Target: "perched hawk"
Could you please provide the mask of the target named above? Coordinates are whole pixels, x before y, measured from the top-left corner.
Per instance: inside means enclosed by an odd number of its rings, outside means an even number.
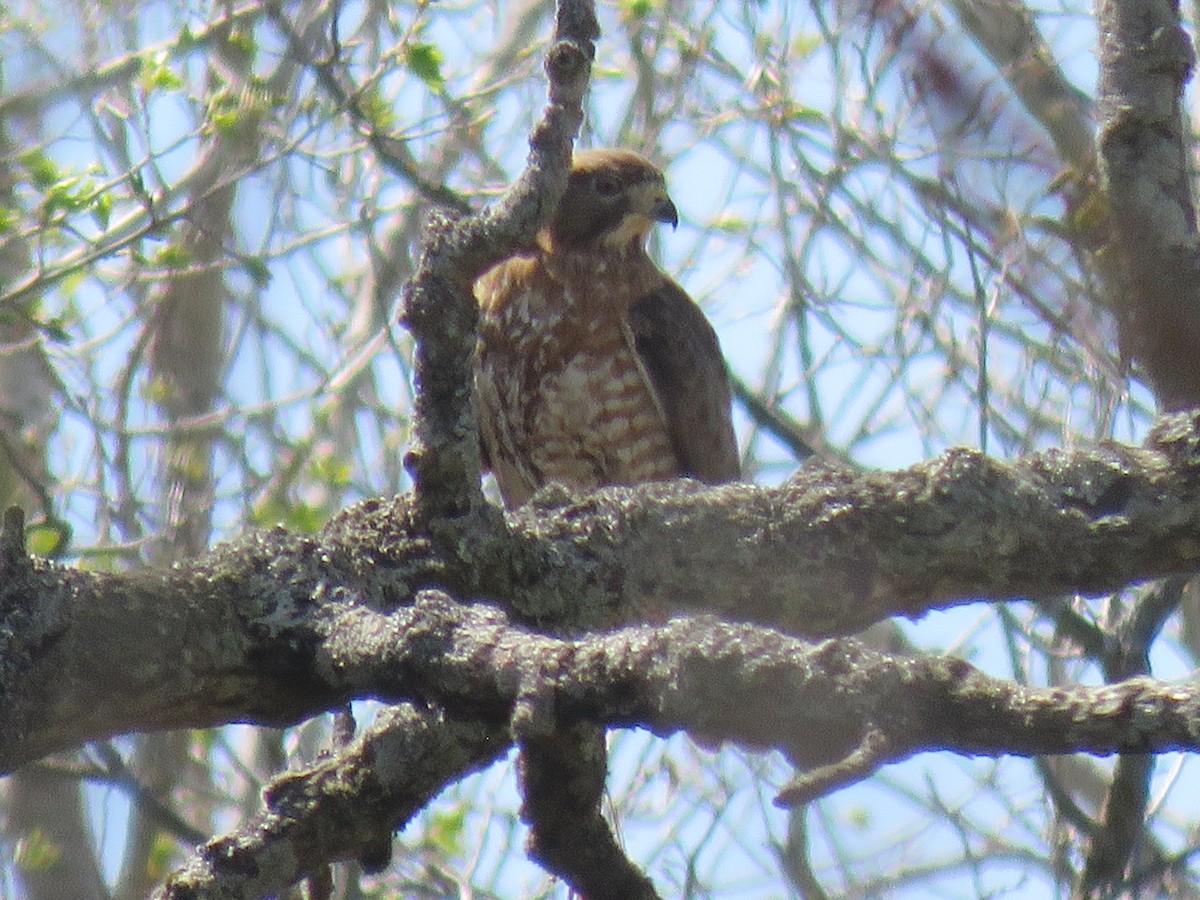
[[[677,225],[677,209],[667,196],[663,174],[644,157],[626,150],[606,149],[576,152],[567,188],[552,221],[538,236],[536,253],[509,258],[480,277],[474,288],[482,310],[476,388],[484,454],[508,507],[520,505],[539,487],[553,481],[577,490],[690,476],[712,483],[736,480],[741,472],[731,419],[728,377],[715,332],[687,294],[652,262],[645,250],[647,235],[656,221]]]

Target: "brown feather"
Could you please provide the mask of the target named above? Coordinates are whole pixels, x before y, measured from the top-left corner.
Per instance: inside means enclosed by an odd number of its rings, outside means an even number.
[[[665,416],[671,440],[682,474],[713,484],[734,481],[741,477],[741,463],[730,415],[731,388],[716,333],[699,308],[678,285],[665,277],[662,286],[635,303],[627,317],[639,354],[650,377]]]

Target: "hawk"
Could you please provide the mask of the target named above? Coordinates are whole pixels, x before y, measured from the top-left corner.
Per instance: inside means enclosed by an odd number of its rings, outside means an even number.
[[[538,234],[536,251],[508,258],[482,275],[473,287],[481,309],[476,395],[484,455],[508,507],[523,504],[538,488],[553,481],[578,490],[690,476],[712,484],[739,478],[740,462],[731,420],[731,396],[727,371],[714,330],[684,290],[656,266],[645,250],[646,237],[655,223],[678,224],[677,209],[667,194],[663,173],[643,156],[624,149],[577,151],[566,188],[552,221]]]

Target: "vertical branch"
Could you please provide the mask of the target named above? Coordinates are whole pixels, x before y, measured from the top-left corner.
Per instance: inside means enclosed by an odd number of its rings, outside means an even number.
[[[549,84],[549,103],[532,133],[527,168],[499,202],[485,211],[459,218],[444,212],[430,217],[416,272],[406,287],[401,321],[413,334],[416,344],[414,371],[416,390],[413,442],[404,462],[414,480],[418,514],[426,523],[455,521],[484,507],[479,481],[481,460],[472,395],[478,309],[472,293],[473,282],[486,268],[533,243],[536,232],[553,213],[567,180],[573,142],[583,118],[583,106],[598,29],[592,0],[560,0],[556,12],[556,38],[545,63]]]
[[[644,873],[627,857],[601,813],[607,770],[607,757],[604,728],[586,723],[567,725],[559,723],[552,734],[526,738],[521,743],[519,774],[523,798],[521,816],[531,829],[528,847],[531,857],[555,875],[563,878],[578,895],[594,900],[655,900],[660,896]]]
[[[1027,4],[1018,0],[999,0],[986,4],[973,3],[968,0],[953,0],[952,5],[960,22],[980,48],[986,53],[1028,112],[1049,134],[1062,161],[1083,176],[1090,174],[1095,164],[1094,132],[1091,105],[1088,99],[1070,83],[1039,30],[1034,14]]]
[[[1145,368],[1161,408],[1177,411],[1200,403],[1200,303],[1200,245],[1190,187],[1190,177],[1180,101],[1194,62],[1190,43],[1180,25],[1178,0],[1104,0],[1097,4],[1102,122],[1099,139],[1100,159],[1111,210],[1111,261],[1116,272],[1118,314],[1122,349]]]
[[[1156,865],[1162,863],[1162,851],[1144,823],[1149,799],[1149,783],[1156,759],[1149,755],[1124,755],[1119,758],[1100,813],[1100,827],[1094,831],[1081,880],[1083,892],[1087,897],[1122,885],[1125,872],[1131,865],[1140,869],[1146,859],[1153,859]],[[1176,576],[1141,593],[1117,628],[1104,662],[1106,682],[1116,683],[1132,678],[1150,674],[1149,651],[1167,619],[1178,607],[1190,577]]]
[[[1099,139],[1100,163],[1111,211],[1109,271],[1115,275],[1117,311],[1122,350],[1145,368],[1161,409],[1177,410],[1200,405],[1200,358],[1194,350],[1200,343],[1200,238],[1192,195],[1185,130],[1179,102],[1194,62],[1191,46],[1180,24],[1178,0],[1103,1],[1097,4],[1102,122]],[[1082,877],[1082,889],[1087,895],[1120,883],[1143,828],[1152,761],[1142,757],[1123,757],[1118,765],[1101,814],[1101,828],[1094,834]],[[1143,668],[1146,639],[1135,654]]]

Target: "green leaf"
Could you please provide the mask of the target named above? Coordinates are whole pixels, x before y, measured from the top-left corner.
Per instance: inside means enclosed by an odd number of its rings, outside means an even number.
[[[364,118],[369,122],[374,130],[380,132],[387,132],[391,130],[395,122],[394,110],[376,89],[372,89],[363,93],[359,100],[359,109]]]
[[[655,0],[621,0],[619,6],[622,18],[626,21],[635,21],[644,19],[652,13],[657,5]]]
[[[44,190],[51,187],[61,180],[62,174],[56,163],[46,154],[41,149],[28,151],[19,156],[19,162],[26,171],[31,183],[36,187]]]
[[[824,39],[816,33],[798,35],[791,45],[791,55],[794,60],[808,59],[825,45]]]
[[[426,834],[426,841],[440,852],[443,856],[452,857],[457,855],[462,851],[466,819],[466,806],[465,805],[447,812],[435,812],[432,816]]]
[[[347,461],[333,454],[324,454],[313,459],[310,465],[312,477],[318,482],[334,488],[341,488],[349,485],[352,474],[351,466]]]
[[[43,335],[52,342],[65,345],[71,343],[71,337],[70,333],[66,327],[65,322],[61,317],[56,317],[49,320],[39,323],[39,328]]]
[[[185,24],[179,34],[176,43],[179,50],[183,52],[189,51],[196,43],[197,39],[195,35],[188,24]]]
[[[158,266],[165,269],[182,269],[191,263],[190,255],[185,248],[175,244],[171,244],[162,248],[155,254],[154,263]]]
[[[285,499],[273,497],[256,505],[251,514],[252,523],[260,527],[272,527],[280,525],[292,531],[303,533],[316,533],[325,523],[328,514],[315,506],[304,502],[290,503]]]
[[[111,200],[104,199],[93,178],[86,173],[68,173],[46,165],[42,162],[36,162],[29,170],[32,178],[46,192],[42,202],[46,213],[60,212],[73,213],[89,210],[103,220],[111,208]],[[58,176],[51,182],[46,184],[46,178],[51,174]],[[93,171],[95,167],[89,167],[89,171]]]
[[[229,33],[226,39],[227,46],[234,50],[239,51],[251,57],[255,54],[256,48],[253,31],[243,26],[239,26]]]
[[[56,558],[62,556],[71,538],[71,528],[66,522],[56,519],[52,519],[33,525],[26,529],[26,541],[29,554],[44,558]]]
[[[422,42],[408,44],[405,50],[406,63],[410,71],[427,84],[434,87],[442,86],[444,80],[441,71],[443,56],[441,52],[435,45]]]
[[[168,66],[169,56],[166,50],[144,55],[140,59],[138,82],[143,91],[150,93],[156,90],[171,91],[181,89],[184,85],[183,80]]]
[[[267,264],[261,257],[255,256],[248,256],[243,259],[243,265],[247,273],[258,287],[266,287],[271,282],[271,273]]]
[[[235,107],[226,109],[213,111],[208,120],[207,124],[213,131],[225,134],[231,133],[237,125],[240,119],[239,110]]]
[[[43,872],[52,868],[61,859],[62,847],[40,828],[35,828],[17,840],[14,855],[14,861],[19,868],[28,872]]]
[[[94,196],[92,207],[92,213],[93,217],[102,230],[107,230],[110,222],[112,207],[112,200],[111,195],[104,193],[99,193]]]
[[[208,134],[215,133],[230,133],[239,121],[241,110],[238,96],[228,87],[224,87],[214,92],[208,99],[205,120],[202,130]]]
[[[154,839],[149,853],[145,861],[146,870],[149,877],[155,881],[163,879],[170,873],[177,849],[177,843],[175,838],[165,832],[159,832]]]
[[[741,234],[745,233],[748,227],[748,223],[746,219],[732,214],[723,214],[710,221],[709,226],[710,229],[730,234]]]
[[[871,826],[872,818],[868,809],[863,807],[856,807],[849,812],[848,821],[851,826],[861,831],[865,830]]]

